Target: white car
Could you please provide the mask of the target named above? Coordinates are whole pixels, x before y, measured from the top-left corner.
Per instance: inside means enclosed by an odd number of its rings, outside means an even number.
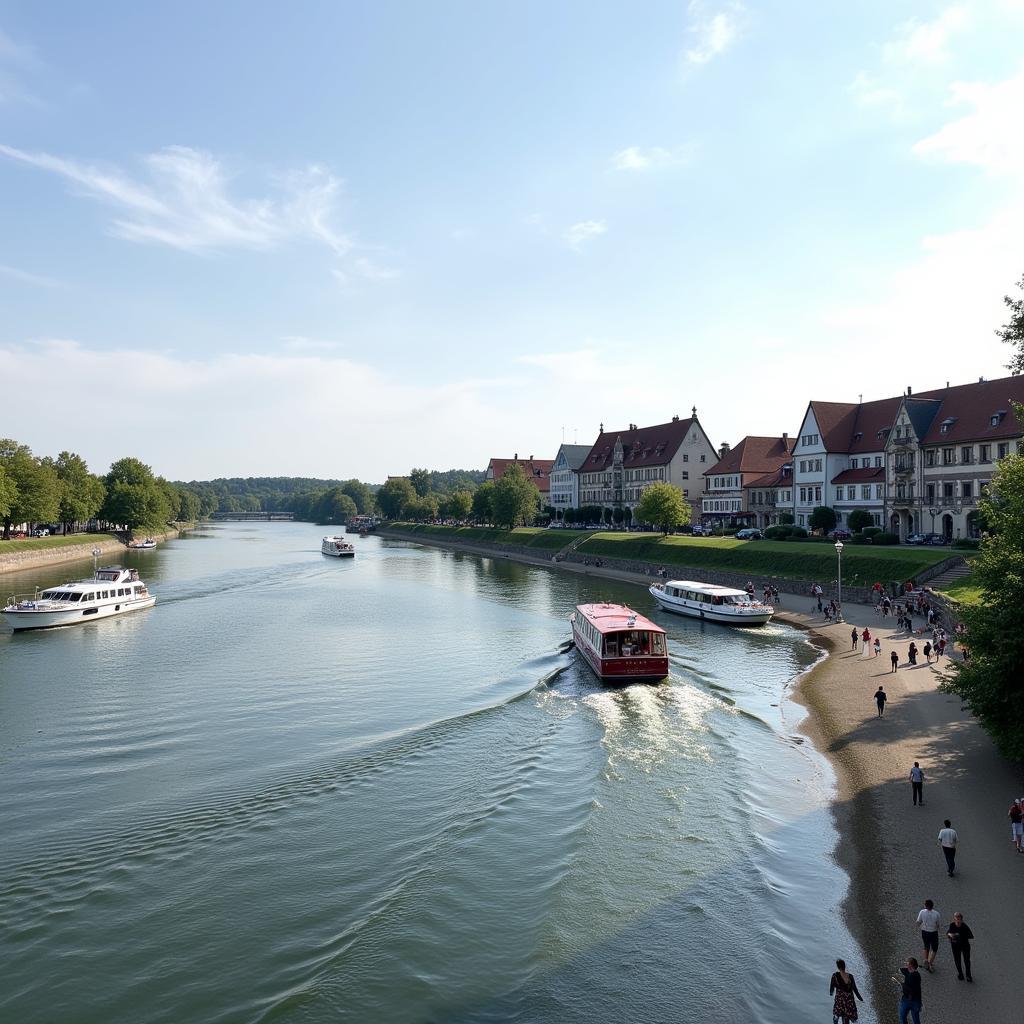
[[[48,528],[37,528],[34,532],[34,536],[38,538],[47,537],[51,534]]]

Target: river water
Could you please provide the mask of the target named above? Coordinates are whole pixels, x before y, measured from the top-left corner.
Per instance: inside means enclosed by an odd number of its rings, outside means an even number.
[[[128,557],[160,598],[155,609],[72,629],[14,635],[0,630],[0,1020],[20,1022],[372,1022],[817,1021],[829,1019],[828,980],[836,955],[866,976],[838,912],[847,881],[828,856],[836,841],[826,806],[833,780],[824,762],[796,732],[803,712],[785,699],[786,688],[817,656],[802,634],[782,624],[744,632],[664,615],[640,587],[370,537],[357,540],[358,558],[342,562],[319,555],[321,529],[307,524],[221,524]],[[577,602],[618,600],[656,618],[669,632],[672,675],[666,685],[605,689],[568,647],[568,616]],[[64,567],[2,578],[3,593],[66,580]]]

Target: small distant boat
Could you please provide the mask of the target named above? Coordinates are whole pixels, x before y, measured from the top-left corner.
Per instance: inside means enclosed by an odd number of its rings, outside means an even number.
[[[14,631],[51,628],[77,624],[154,606],[156,599],[140,579],[136,570],[112,566],[96,569],[92,579],[71,582],[44,590],[32,599],[14,600],[2,610]]]
[[[678,614],[718,623],[746,626],[761,625],[767,623],[774,613],[774,607],[758,601],[745,591],[700,582],[672,580],[651,585],[649,591],[663,609]]]
[[[570,617],[574,643],[598,678],[605,681],[620,682],[657,681],[669,675],[666,633],[661,627],[624,605],[608,604],[584,604],[578,606]]]
[[[355,557],[355,549],[354,545],[344,540],[344,537],[334,536],[323,537],[321,549],[322,554],[334,557]]]
[[[157,547],[157,542],[151,538],[147,538],[143,541],[133,541],[128,544],[128,548],[135,550],[153,549]]]

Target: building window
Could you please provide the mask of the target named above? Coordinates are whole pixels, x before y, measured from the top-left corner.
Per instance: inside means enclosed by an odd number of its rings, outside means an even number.
[[[701,464],[702,463],[706,462],[706,457],[703,453],[700,457]]]
[[[858,468],[858,460],[855,458],[851,458],[850,463],[850,468]]]
[[[926,467],[933,467],[936,463],[935,459],[936,453],[934,449],[930,449],[925,452],[925,463]]]
[[[688,480],[688,471],[682,471],[682,479],[684,480]]]
[[[688,453],[684,453],[683,456],[683,462],[688,462]]]
[[[1001,460],[1007,457],[1009,453],[1009,443],[1000,443],[997,447],[997,458]]]
[[[861,494],[862,500],[870,500],[871,496],[871,485],[861,485]]]
[[[943,465],[951,465],[955,464],[955,449],[950,447],[942,449],[942,457]]]
[[[876,468],[881,468],[883,464],[883,456],[875,456],[874,464]]]
[[[822,499],[822,490],[821,486],[817,486],[814,490],[815,490],[815,495],[814,499],[817,504],[820,504]]]
[[[930,483],[926,485],[927,500],[930,502],[934,502],[935,498],[935,483]]]
[[[980,445],[979,461],[982,463],[987,463],[991,462],[991,445],[987,444]]]
[[[973,462],[973,446],[963,446],[961,449],[961,463],[966,464]]]
[[[853,484],[847,487],[847,500],[855,500],[856,494],[856,488]]]
[[[881,500],[883,497],[883,484],[875,484],[875,496],[876,500]]]
[[[841,486],[836,488],[835,497],[835,501],[843,501],[843,489]]]
[[[943,484],[943,498],[952,498],[954,495],[954,486],[952,482],[947,482]]]
[[[971,481],[961,481],[961,496],[964,498],[973,498],[973,485]]]

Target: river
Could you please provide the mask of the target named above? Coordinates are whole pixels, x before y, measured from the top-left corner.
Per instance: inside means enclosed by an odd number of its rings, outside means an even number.
[[[322,528],[300,523],[217,524],[128,558],[159,598],[156,608],[76,628],[15,635],[0,625],[0,1020],[86,1024],[213,1022],[428,1022],[821,1021],[828,1017],[827,981],[837,955],[866,977],[839,912],[847,881],[829,857],[836,838],[827,807],[833,781],[826,762],[796,732],[803,711],[785,698],[788,686],[817,656],[803,634],[781,623],[745,632],[665,615],[640,587],[371,537],[358,540],[355,560],[329,560],[318,553]],[[576,603],[602,599],[627,602],[668,629],[672,674],[666,684],[603,688],[569,648],[567,618]],[[2,593],[62,582],[70,570],[50,568],[0,579]]]

